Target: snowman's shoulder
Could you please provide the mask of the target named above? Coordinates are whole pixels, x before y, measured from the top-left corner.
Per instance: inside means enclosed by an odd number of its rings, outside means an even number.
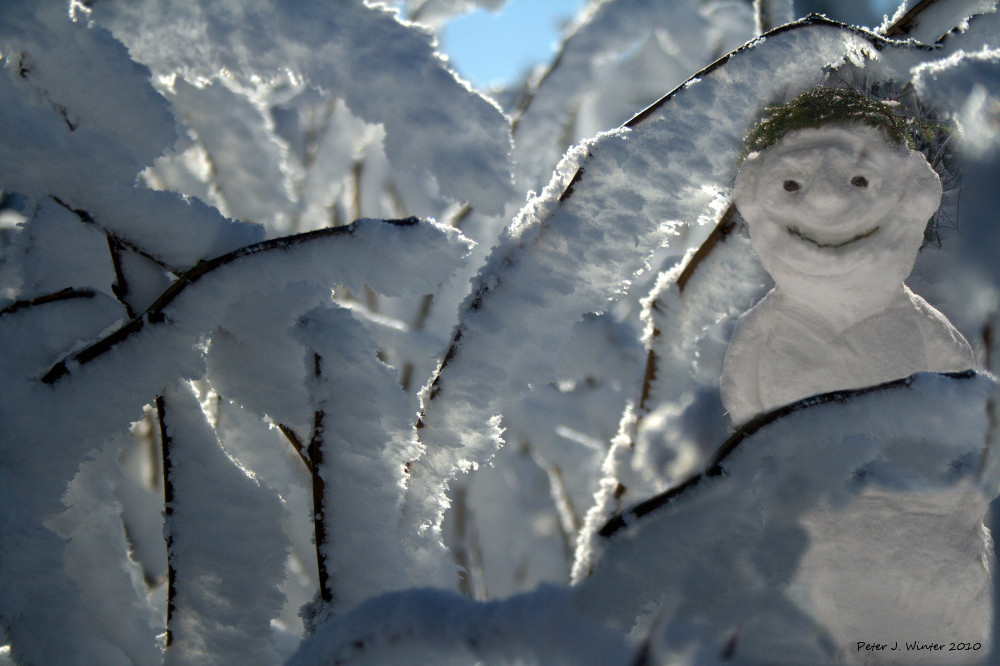
[[[773,314],[775,303],[772,291],[750,309],[742,314],[738,319],[725,356],[720,384],[722,402],[727,408],[734,423],[742,423],[763,409],[759,393],[759,370],[760,358],[766,342],[774,332],[776,324]]]
[[[964,342],[964,338],[943,314],[922,297],[904,285],[904,292],[908,304],[916,318],[917,323],[921,328],[922,332],[929,333],[936,337],[957,338]]]
[[[753,344],[767,338],[775,329],[780,327],[782,321],[785,317],[781,303],[781,298],[774,288],[759,301],[749,309],[739,316],[733,336],[734,340],[738,338],[741,344]]]
[[[971,347],[965,338],[951,323],[948,318],[920,296],[904,286],[904,291],[922,336],[929,358],[935,360],[941,366],[935,371],[946,372],[965,370],[974,367],[975,363]]]
[[[731,350],[734,344],[737,352],[741,352],[748,346],[760,350],[780,340],[797,339],[807,335],[815,328],[815,323],[792,305],[784,294],[775,287],[756,304],[739,317],[730,346]]]

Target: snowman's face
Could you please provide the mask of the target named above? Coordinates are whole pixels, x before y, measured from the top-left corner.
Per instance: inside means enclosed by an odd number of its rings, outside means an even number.
[[[749,225],[752,243],[777,284],[807,277],[846,280],[845,285],[884,280],[901,281],[910,271],[923,238],[925,224],[940,204],[941,188],[939,179],[921,153],[890,144],[878,130],[869,126],[831,126],[792,132],[773,147],[747,157],[737,177],[734,201]]]

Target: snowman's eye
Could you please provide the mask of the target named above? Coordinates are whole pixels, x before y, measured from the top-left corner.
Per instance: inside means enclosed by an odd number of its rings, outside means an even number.
[[[853,185],[860,188],[867,188],[869,183],[865,177],[859,175],[852,178],[850,182]]]
[[[801,185],[797,182],[793,180],[785,180],[783,184],[784,191],[793,192],[801,189]]]

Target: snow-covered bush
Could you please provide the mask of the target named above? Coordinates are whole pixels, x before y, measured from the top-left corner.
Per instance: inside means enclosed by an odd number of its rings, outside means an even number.
[[[718,396],[722,360],[735,320],[769,285],[729,201],[744,134],[766,107],[833,78],[877,95],[888,91],[957,124],[961,135],[926,149],[957,152],[964,171],[961,209],[947,191],[937,247],[922,249],[909,285],[953,321],[989,372],[997,366],[996,179],[1000,170],[1000,21],[991,1],[906,2],[875,31],[814,17],[795,22],[791,2],[593,0],[569,29],[555,61],[518,91],[493,94],[506,108],[459,80],[436,50],[434,31],[470,6],[500,7],[497,1],[411,0],[398,12],[365,0],[328,4],[270,0],[48,0],[4,3],[0,23],[0,218],[4,256],[0,269],[0,623],[3,658],[18,663],[696,663],[866,659],[853,648],[857,627],[893,631],[891,616],[876,628],[816,600],[841,583],[838,553],[862,554],[872,527],[851,510],[873,498],[898,504],[876,562],[887,571],[904,555],[895,585],[921,586],[933,578],[917,561],[931,547],[953,590],[978,594],[968,616],[943,611],[948,634],[897,639],[983,642],[993,602],[969,557],[989,556],[979,526],[998,485],[997,398],[987,375],[931,376],[795,405],[734,432]],[[879,602],[915,613],[935,604],[903,594]],[[829,532],[846,511],[857,519],[844,540]],[[914,529],[934,532],[923,545],[913,544]]]

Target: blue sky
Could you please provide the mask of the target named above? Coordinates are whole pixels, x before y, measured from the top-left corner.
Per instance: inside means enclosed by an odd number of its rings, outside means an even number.
[[[452,20],[446,27],[442,35],[442,50],[449,55],[452,67],[463,77],[482,90],[494,83],[514,83],[526,69],[550,60],[561,37],[561,24],[577,14],[586,0],[509,0],[502,12],[495,14],[481,10],[475,11]]]
[[[561,37],[561,27],[564,22],[576,15],[587,0],[509,0],[501,12],[494,14],[480,9],[459,17],[448,23],[441,37],[441,50],[450,57],[452,67],[464,78],[480,89],[487,89],[493,84],[512,84],[517,82],[525,71],[540,63],[549,62]],[[892,13],[900,0],[848,0],[852,2],[866,2],[876,12],[875,16]],[[850,12],[850,5],[845,5],[844,9]]]

